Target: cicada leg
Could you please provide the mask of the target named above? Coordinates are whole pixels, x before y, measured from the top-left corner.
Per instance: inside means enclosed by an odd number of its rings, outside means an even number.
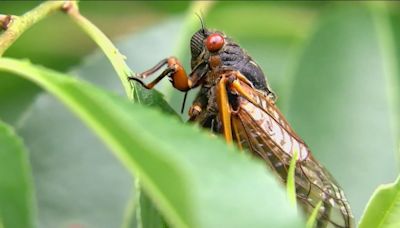
[[[226,88],[226,86],[228,82],[228,78],[224,76],[222,76],[222,77],[218,82],[216,89],[217,93],[216,94],[216,98],[219,111],[220,119],[222,124],[223,132],[225,139],[227,143],[231,143],[232,142],[232,138],[231,119],[231,109],[228,98],[228,92]]]
[[[223,131],[224,137],[227,143],[231,143],[233,139],[233,132],[237,138],[238,134],[238,130],[234,125],[232,130],[232,110],[231,106],[229,102],[228,95],[229,91],[226,89],[228,88],[248,100],[255,105],[259,106],[249,94],[247,94],[240,84],[240,81],[253,87],[252,83],[243,75],[236,71],[233,71],[223,75],[218,82],[216,88],[216,99]],[[241,147],[240,142],[238,147]]]
[[[170,57],[161,61],[156,65],[150,69],[146,71],[135,76],[128,77],[129,80],[133,80],[138,82],[144,87],[148,89],[152,89],[155,85],[159,83],[164,77],[168,76],[170,79],[173,86],[177,89],[181,91],[187,91],[191,89],[193,84],[191,80],[188,77],[183,67],[178,60],[174,57]],[[154,80],[147,84],[140,79],[144,79],[156,72],[165,65],[168,67],[158,76]]]

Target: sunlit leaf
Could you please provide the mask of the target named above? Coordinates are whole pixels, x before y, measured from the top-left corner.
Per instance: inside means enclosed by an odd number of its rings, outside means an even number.
[[[371,197],[369,202],[361,219],[359,226],[361,228],[394,228],[400,226],[400,178],[398,178],[395,183],[384,185],[379,186]]]

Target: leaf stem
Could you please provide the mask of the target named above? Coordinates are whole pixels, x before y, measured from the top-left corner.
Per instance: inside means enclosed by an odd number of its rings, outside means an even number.
[[[7,22],[6,25],[2,23],[2,27],[6,29],[4,33],[0,35],[0,56],[2,56],[7,49],[19,38],[21,34],[22,34],[34,24],[38,22],[48,15],[54,12],[61,10],[65,2],[63,1],[49,1],[41,4],[35,8],[30,11],[19,17],[15,16],[8,16],[11,21]]]
[[[124,88],[126,94],[130,100],[133,100],[133,94],[134,84],[131,84],[127,78],[127,76],[130,76],[134,74],[125,61],[126,57],[119,52],[119,51],[101,30],[99,29],[91,22],[86,18],[80,14],[78,6],[75,2],[71,2],[66,11],[66,12],[81,29],[98,45],[105,54],[113,66],[119,77]]]
[[[0,56],[2,56],[7,49],[28,29],[33,25],[55,11],[64,10],[73,20],[87,35],[93,39],[95,43],[99,46],[108,58],[113,66],[119,77],[126,93],[129,99],[133,100],[133,93],[135,85],[127,80],[127,76],[130,76],[134,74],[132,70],[128,66],[125,61],[125,58],[105,35],[91,22],[79,13],[78,5],[76,1],[49,1],[41,4],[35,8],[29,11],[20,17],[7,15],[0,15],[0,24],[6,31],[0,35]]]

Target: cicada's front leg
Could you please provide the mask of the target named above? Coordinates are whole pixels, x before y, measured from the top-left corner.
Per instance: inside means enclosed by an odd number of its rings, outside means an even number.
[[[129,80],[133,80],[138,82],[147,89],[151,89],[157,84],[165,77],[168,76],[174,88],[179,90],[185,92],[191,89],[193,85],[192,81],[187,75],[184,68],[178,60],[174,57],[170,57],[163,60],[156,65],[150,69],[144,72],[132,77],[128,77]],[[154,80],[147,84],[140,79],[144,79],[152,75],[164,66],[168,67],[158,76]]]

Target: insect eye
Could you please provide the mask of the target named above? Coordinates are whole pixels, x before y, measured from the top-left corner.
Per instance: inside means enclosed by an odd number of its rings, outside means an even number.
[[[206,45],[207,49],[211,52],[215,52],[221,49],[224,44],[224,38],[219,34],[216,33],[212,34],[207,37],[205,45]]]

